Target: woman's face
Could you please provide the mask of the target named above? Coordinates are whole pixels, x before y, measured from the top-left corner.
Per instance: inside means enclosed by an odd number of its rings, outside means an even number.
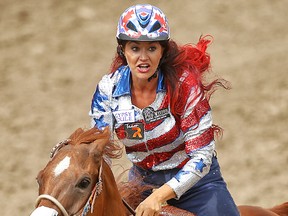
[[[147,81],[149,77],[151,77],[157,69],[164,50],[162,46],[161,46],[159,42],[144,42],[132,41],[128,41],[125,46],[124,49],[124,54],[126,58],[128,64],[131,70],[133,80],[137,79]]]

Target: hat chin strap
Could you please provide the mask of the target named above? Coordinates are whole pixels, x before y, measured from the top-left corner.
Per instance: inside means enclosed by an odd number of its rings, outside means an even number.
[[[153,78],[157,78],[157,74],[158,70],[156,70],[153,75],[148,78],[148,82],[150,82]]]
[[[40,202],[41,199],[46,199],[50,201],[54,204],[60,209],[64,216],[69,216],[69,215],[66,210],[60,202],[56,199],[50,195],[46,194],[41,194],[43,195],[39,195],[36,201],[36,208]]]

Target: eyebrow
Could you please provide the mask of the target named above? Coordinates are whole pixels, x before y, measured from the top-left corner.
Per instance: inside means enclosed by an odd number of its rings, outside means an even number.
[[[131,43],[135,43],[139,45],[141,42],[149,42],[147,43],[151,44],[159,42],[157,41],[140,41],[140,42],[138,41],[128,41]]]

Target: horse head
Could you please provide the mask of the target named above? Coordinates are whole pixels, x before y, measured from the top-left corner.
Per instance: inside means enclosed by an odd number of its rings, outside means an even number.
[[[117,188],[112,172],[102,156],[107,154],[111,157],[116,157],[119,155],[112,153],[121,149],[110,141],[110,135],[108,127],[103,131],[93,128],[86,131],[82,129],[78,129],[66,140],[60,143],[54,147],[51,153],[51,159],[43,170],[40,171],[37,177],[37,181],[39,186],[39,196],[36,202],[36,209],[32,212],[31,216],[58,216],[82,215],[91,214],[92,211],[99,212],[91,215],[102,215],[104,202],[109,198],[109,194],[114,197],[110,203],[113,205],[113,200],[117,200],[122,206],[118,206],[121,212],[123,207]],[[105,187],[105,193],[101,190]]]

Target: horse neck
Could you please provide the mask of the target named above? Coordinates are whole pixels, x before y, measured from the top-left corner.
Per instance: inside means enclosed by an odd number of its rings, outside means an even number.
[[[103,168],[102,174],[103,188],[101,193],[97,199],[94,204],[94,214],[90,215],[93,216],[104,215],[104,211],[105,212],[105,216],[115,216],[116,211],[117,212],[117,216],[124,216],[126,215],[126,211],[120,195],[118,191],[117,185],[113,174],[108,164],[103,160]]]
[[[288,216],[288,202],[286,202],[280,205],[274,206],[273,208],[269,209],[271,211],[275,213],[280,216]]]

